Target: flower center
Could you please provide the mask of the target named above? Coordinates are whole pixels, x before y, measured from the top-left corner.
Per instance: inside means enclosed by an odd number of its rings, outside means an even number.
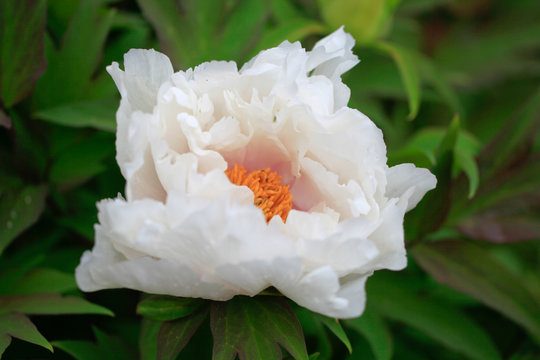
[[[279,215],[285,223],[288,214],[292,207],[292,195],[289,190],[289,185],[281,185],[282,178],[275,172],[271,172],[269,168],[257,170],[247,173],[246,169],[240,165],[234,164],[233,168],[225,172],[231,182],[236,185],[249,187],[254,194],[254,204],[262,210],[268,223],[274,215]]]

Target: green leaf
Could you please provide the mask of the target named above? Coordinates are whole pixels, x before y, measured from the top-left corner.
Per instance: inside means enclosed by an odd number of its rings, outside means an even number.
[[[124,54],[132,48],[148,48],[152,46],[151,38],[152,34],[150,24],[144,19],[140,13],[129,12],[120,12],[115,15],[111,27],[111,31],[115,32],[115,36],[108,39],[104,53],[103,64],[109,64],[122,58]],[[102,73],[102,76],[106,76],[106,78],[110,83],[110,77],[108,73]],[[116,87],[113,85],[114,94],[117,93]],[[93,85],[95,86],[95,80]]]
[[[317,351],[318,355],[321,360],[331,360],[333,351],[328,332],[322,322],[318,320],[313,312],[307,309],[294,304],[293,310],[299,320],[305,336],[307,338],[314,338],[317,342]]]
[[[223,0],[202,1],[186,0],[180,5],[176,0],[136,0],[144,15],[152,25],[156,33],[163,51],[168,54],[175,66],[185,69],[196,65],[204,61],[206,54],[212,52],[205,50],[210,47],[214,30],[219,24],[219,18],[223,15],[224,5]]]
[[[220,43],[224,45],[220,49],[217,59],[234,59],[239,60],[245,56],[253,38],[260,32],[265,21],[270,11],[269,2],[265,0],[252,0],[250,1],[240,1],[231,15],[227,20],[226,25],[221,36]]]
[[[58,223],[68,228],[82,236],[92,241],[94,238],[94,225],[97,220],[95,209],[85,210],[84,212],[72,214],[58,219]]]
[[[242,4],[239,2],[229,2],[222,0],[208,0],[204,1],[192,0],[184,0],[180,10],[183,22],[182,36],[189,35],[189,46],[193,47],[192,51],[194,52],[197,59],[195,63],[190,65],[194,66],[204,61],[216,60],[217,46],[226,46],[226,43],[220,44],[219,38],[222,28],[226,23],[224,16],[229,15],[234,11],[235,7]],[[180,53],[190,49],[181,48],[177,48],[173,50]],[[178,13],[174,19],[175,22],[178,17]]]
[[[62,0],[48,0],[47,3],[47,29],[56,39],[61,39],[68,27],[71,19],[77,11],[80,1]]]
[[[141,356],[141,360],[155,360],[157,357],[157,349],[158,341],[157,341],[162,322],[152,320],[146,317],[145,316],[142,320],[139,337],[139,352]]]
[[[456,163],[465,173],[469,181],[469,188],[468,197],[469,199],[473,198],[479,186],[480,178],[478,166],[473,156],[469,153],[465,151],[458,147],[456,147],[454,154]]]
[[[382,41],[379,41],[373,44],[374,47],[390,55],[394,60],[398,67],[404,85],[406,90],[409,102],[409,113],[408,118],[411,120],[415,118],[419,110],[421,91],[420,81],[417,68],[416,68],[413,56],[405,49],[397,45]]]
[[[34,102],[38,110],[47,109],[82,99],[89,87],[93,76],[101,58],[103,47],[115,14],[115,10],[105,9],[100,1],[90,0],[81,0],[79,7],[71,21],[68,29],[63,39],[61,50],[55,51],[53,47],[47,52],[48,66],[47,70],[38,82],[34,94]]]
[[[16,338],[44,347],[53,352],[53,348],[49,342],[44,338],[35,326],[25,315],[17,313],[0,314],[0,334],[4,333]],[[4,344],[5,342],[5,336],[4,338]]]
[[[0,193],[16,190],[18,188],[22,187],[23,184],[22,179],[15,175],[14,174],[0,173]]]
[[[316,313],[316,317],[344,344],[348,348],[349,353],[352,353],[352,347],[350,341],[338,320],[339,319],[333,319]]]
[[[118,107],[118,100],[106,100],[100,99],[98,100],[89,100],[70,103],[39,111],[34,114],[36,118],[59,125],[74,127],[90,127],[114,133],[116,126],[115,114]]]
[[[264,0],[242,1],[232,2],[220,0],[205,1],[189,0],[184,1],[180,4],[173,0],[138,0],[139,5],[157,33],[162,48],[171,58],[176,67],[185,68],[196,66],[204,61],[219,60],[243,60],[253,46],[270,14],[270,3]]]
[[[301,327],[294,313],[284,299],[276,297],[266,297],[262,296],[253,298],[237,296],[226,302],[216,302],[212,304],[211,313],[211,326],[214,339],[213,360],[226,360],[233,359],[237,353],[241,359],[281,359],[281,354],[278,344],[282,346],[296,359],[308,359],[308,356]]]
[[[94,329],[94,333],[97,341],[94,343],[83,341],[65,340],[52,342],[53,346],[66,352],[74,357],[78,360],[130,360],[136,358],[136,355],[132,348],[119,338],[115,336],[111,336],[95,328]]]
[[[428,193],[416,208],[406,214],[405,221],[405,226],[406,238],[412,241],[416,241],[429,233],[438,229],[444,222],[448,213],[451,202],[451,193],[452,171],[454,160],[454,151],[459,131],[459,118],[455,117],[451,123],[445,135],[441,141],[435,154],[436,162],[435,167],[431,169],[433,174],[437,177],[437,187]]]
[[[159,321],[167,321],[172,320],[189,315],[198,309],[204,304],[204,300],[199,298],[182,298],[164,295],[155,295],[157,296],[152,296],[140,302],[137,307],[137,314]]]
[[[157,341],[157,360],[167,360],[174,359],[179,352],[185,347],[193,335],[207,317],[208,313],[208,308],[205,308],[200,311],[173,321],[163,322],[159,330]]]
[[[377,360],[391,360],[394,352],[394,345],[391,333],[384,321],[376,312],[367,307],[362,316],[354,319],[345,320],[345,325],[349,326],[364,336],[368,341]]]
[[[398,163],[414,161],[416,156],[422,155],[429,159],[430,165],[423,163],[416,165],[423,166],[429,166],[437,163],[436,156],[437,148],[439,147],[446,132],[444,128],[434,127],[426,127],[417,132],[409,141],[407,145],[396,153],[392,153],[391,160],[393,164]],[[479,185],[479,171],[475,159],[481,148],[479,141],[472,135],[463,131],[459,131],[454,149],[454,157],[455,161],[453,165],[452,172],[454,177],[458,175],[460,171],[464,171],[469,181],[469,190],[468,197],[471,198],[475,195]]]
[[[387,273],[378,273],[367,282],[368,304],[383,316],[410,326],[424,333],[440,343],[472,359],[502,359],[497,349],[492,341],[482,328],[456,308],[439,300],[430,299],[429,297],[420,295],[415,289],[410,288],[407,282],[401,281],[401,276]]]
[[[96,351],[96,346],[92,343],[84,341],[70,340],[53,341],[52,344],[54,347],[62,350],[69,354],[78,360],[104,360],[104,356],[100,353]]]
[[[272,10],[272,17],[278,24],[289,21],[291,19],[302,17],[303,15],[302,9],[298,9],[290,0],[274,0],[271,2]]]
[[[45,258],[45,254],[32,255],[24,251],[19,251],[16,255],[9,258],[2,258],[0,265],[3,269],[0,273],[0,294],[11,294],[11,289],[17,286],[21,281],[23,277],[27,272],[41,263]]]
[[[29,175],[35,179],[42,179],[45,175],[48,166],[47,149],[44,143],[43,131],[35,126],[34,121],[25,116],[21,116],[12,108],[8,113],[12,121],[12,130],[15,135],[14,141],[16,145],[13,150],[13,154],[11,157],[13,166],[19,173]]]
[[[399,11],[409,14],[413,14],[426,12],[436,7],[440,7],[442,5],[453,2],[455,0],[406,0],[408,1],[403,1],[402,5],[399,7]]]
[[[0,97],[5,107],[10,107],[24,98],[30,93],[36,82],[46,69],[47,64],[44,51],[45,18],[46,6],[45,0],[21,0],[17,1],[0,1]]]
[[[393,9],[389,8],[390,1],[380,0],[318,0],[320,11],[323,18],[330,28],[334,29],[344,25],[347,31],[351,33],[360,44],[365,44],[371,42],[382,34],[384,27],[389,19]]]
[[[48,191],[45,185],[39,186],[28,186],[18,193],[11,192],[3,195],[0,199],[0,253],[21,233],[36,222],[44,209],[45,201]]]
[[[112,140],[112,135],[100,133],[96,133],[93,137],[76,143],[60,154],[51,167],[49,176],[52,183],[60,187],[71,187],[84,182],[105,170],[104,159],[108,156],[114,153],[114,143]]]
[[[137,355],[134,348],[131,346],[123,339],[119,337],[114,335],[110,335],[96,328],[93,328],[99,350],[99,352],[104,355],[108,354],[112,359],[110,360],[131,360],[137,358]]]
[[[462,118],[464,118],[465,112],[458,96],[441,73],[433,61],[420,53],[415,53],[414,59],[415,59],[419,69],[421,77],[431,84],[435,90],[439,93],[442,98],[451,109]]]
[[[507,316],[525,328],[538,343],[540,343],[540,306],[531,293],[526,287],[521,279],[510,272],[484,250],[472,244],[461,241],[441,241],[439,242],[422,244],[414,247],[412,254],[421,266],[441,283],[447,284],[455,289],[471,296]]]
[[[388,155],[388,166],[394,166],[403,163],[414,163],[417,167],[421,167],[428,168],[433,166],[436,162],[435,156],[430,152],[426,151],[426,150],[414,145],[409,145],[405,147]]]
[[[434,55],[434,60],[448,74],[449,80],[465,88],[484,86],[507,76],[514,76],[518,75],[527,76],[531,73],[530,67],[526,66],[533,57],[524,55],[529,52],[533,54],[534,49],[540,48],[540,39],[537,35],[540,31],[540,25],[537,20],[538,16],[537,8],[530,8],[509,7],[501,11],[498,16],[493,18],[492,26],[481,30],[476,26],[478,22],[472,22],[453,27],[437,46]],[[461,56],[457,54],[466,54],[466,56]]]
[[[194,65],[194,57],[193,52],[185,42],[189,41],[189,38],[183,36],[182,27],[176,23],[180,17],[180,11],[179,6],[174,0],[136,0],[144,15],[152,25],[160,42],[161,49],[170,57],[173,64],[182,67],[188,67]],[[182,49],[188,50],[182,54]]]
[[[89,302],[83,298],[72,296],[63,297],[58,294],[34,294],[30,295],[0,296],[0,313],[13,312],[19,312],[29,314],[38,314],[42,315],[59,314],[96,314],[114,316],[111,311],[101,306]]]
[[[0,356],[2,355],[6,348],[10,345],[11,341],[11,336],[10,336],[6,333],[4,333],[0,332]]]
[[[292,42],[301,40],[309,36],[321,34],[326,30],[324,25],[314,20],[301,18],[294,18],[280,24],[264,32],[255,49],[251,54],[253,56],[261,51],[278,45],[285,40]]]
[[[12,286],[9,290],[9,294],[15,295],[22,294],[53,293],[62,293],[77,289],[77,287],[73,273],[66,273],[54,269],[42,268],[35,269],[24,275],[22,279]]]

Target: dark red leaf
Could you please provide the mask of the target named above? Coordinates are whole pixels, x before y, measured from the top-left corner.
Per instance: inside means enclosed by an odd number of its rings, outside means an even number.
[[[157,359],[162,360],[168,359],[166,360],[174,359],[179,352],[185,347],[207,316],[208,312],[207,306],[206,308],[190,315],[173,321],[167,321],[162,324],[158,334]]]
[[[540,239],[540,218],[534,218],[526,215],[516,216],[506,216],[487,214],[465,219],[458,227],[460,231],[469,237],[479,240],[483,240],[495,243],[506,243],[536,239]]]
[[[419,244],[412,249],[412,254],[419,264],[423,268],[436,279],[440,282],[448,285],[461,292],[465,293],[507,316],[527,329],[533,338],[540,343],[540,304],[528,288],[524,280],[508,270],[485,249],[467,242],[455,240],[448,240],[436,242]]]
[[[251,298],[243,296],[238,296],[226,302],[216,302],[212,304],[211,313],[211,326],[214,339],[213,360],[232,360],[238,355],[241,360],[269,359],[282,359],[282,354],[278,345],[282,345],[296,360],[308,360],[308,355],[301,327],[295,314],[283,298],[262,296]]]
[[[0,97],[6,108],[10,107],[24,98],[30,93],[39,77],[44,73],[47,64],[44,51],[45,17],[45,0],[19,0],[15,1],[0,1]]]
[[[2,126],[8,129],[9,129],[12,127],[12,123],[11,119],[4,111],[0,109],[0,126]]]

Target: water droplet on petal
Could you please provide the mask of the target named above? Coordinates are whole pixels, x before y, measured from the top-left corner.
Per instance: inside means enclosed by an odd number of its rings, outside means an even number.
[[[10,229],[11,229],[13,225],[11,221],[8,221],[7,224],[7,228]]]
[[[15,219],[17,215],[16,211],[15,210],[11,210],[10,213],[11,218]]]

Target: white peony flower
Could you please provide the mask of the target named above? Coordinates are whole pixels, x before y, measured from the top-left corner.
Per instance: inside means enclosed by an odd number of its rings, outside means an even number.
[[[84,253],[76,272],[77,285],[84,291],[126,287],[150,293],[224,300],[239,294],[254,296],[271,285],[300,305],[331,317],[348,318],[360,315],[365,305],[364,281],[377,269],[399,270],[406,266],[403,227],[404,213],[415,206],[427,191],[435,187],[436,179],[428,170],[405,164],[389,168],[386,164],[386,149],[381,131],[361,112],[347,107],[350,92],[340,76],[359,62],[352,52],[353,38],[340,29],[315,44],[313,51],[307,51],[298,43],[283,42],[280,46],[261,52],[239,70],[234,62],[214,61],[175,73],[167,56],[152,50],[130,50],[124,57],[124,72],[116,62],[107,68],[123,97],[117,115],[117,160],[126,182],[126,198],[107,199],[98,203],[99,215],[94,249]]]

